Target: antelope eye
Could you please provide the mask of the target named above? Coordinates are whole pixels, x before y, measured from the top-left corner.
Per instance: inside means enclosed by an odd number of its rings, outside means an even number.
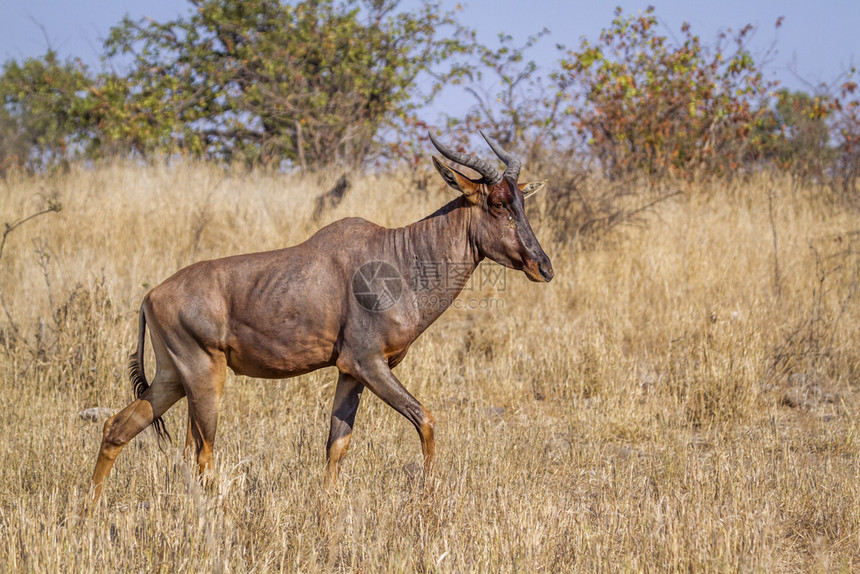
[[[501,209],[503,208],[503,204],[501,201],[497,201],[493,203],[492,206],[497,209]]]

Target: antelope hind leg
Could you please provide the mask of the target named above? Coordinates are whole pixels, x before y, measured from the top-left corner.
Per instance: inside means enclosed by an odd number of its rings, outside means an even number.
[[[93,505],[97,503],[103,488],[104,481],[110,472],[117,457],[130,440],[151,424],[184,395],[183,388],[176,382],[159,379],[157,375],[151,386],[137,399],[121,411],[107,420],[104,426],[103,436],[92,478],[94,489],[92,501]]]

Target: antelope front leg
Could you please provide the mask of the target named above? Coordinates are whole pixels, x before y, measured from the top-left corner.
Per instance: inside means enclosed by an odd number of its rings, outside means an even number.
[[[418,432],[421,442],[424,463],[425,477],[431,475],[435,454],[435,419],[432,414],[423,407],[420,402],[405,389],[384,360],[380,359],[357,367],[356,377],[377,396],[411,422]]]
[[[331,487],[337,478],[340,468],[340,464],[348,449],[361,394],[364,387],[356,378],[346,373],[341,372],[338,379],[331,416],[330,432],[327,443],[327,464],[326,487]]]

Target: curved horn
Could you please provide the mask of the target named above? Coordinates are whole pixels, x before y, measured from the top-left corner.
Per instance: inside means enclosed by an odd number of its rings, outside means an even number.
[[[498,171],[487,162],[474,156],[464,153],[457,152],[450,148],[444,145],[435,138],[432,133],[428,132],[429,138],[438,151],[446,158],[461,165],[468,167],[476,171],[482,176],[484,183],[491,185],[497,184],[503,177]]]
[[[491,138],[482,131],[480,131],[481,135],[489,145],[493,151],[506,165],[506,169],[502,177],[511,177],[515,182],[518,178],[521,167],[521,162],[518,160],[513,158],[508,152],[503,149]]]

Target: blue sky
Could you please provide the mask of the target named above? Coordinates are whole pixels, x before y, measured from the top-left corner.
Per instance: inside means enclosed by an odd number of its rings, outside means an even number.
[[[601,29],[609,25],[615,5],[619,5],[628,13],[634,13],[654,4],[664,32],[677,34],[684,20],[707,42],[714,39],[720,31],[739,28],[748,22],[760,28],[752,44],[755,55],[762,55],[776,42],[768,68],[783,84],[796,89],[804,88],[802,79],[811,83],[830,82],[853,65],[860,65],[860,0],[819,0],[814,2],[794,0],[687,0],[613,1],[607,2],[576,0],[442,0],[446,8],[462,5],[459,21],[476,29],[481,42],[491,43],[502,30],[522,40],[546,27],[551,33],[529,55],[544,70],[551,69],[558,56],[555,44],[577,45],[581,37],[596,38]],[[180,0],[0,0],[0,60],[41,55],[49,45],[62,55],[79,57],[90,66],[98,67],[102,41],[109,29],[127,13],[135,17],[148,16],[158,20],[165,20],[187,12],[190,5]],[[785,16],[782,28],[776,33],[773,26],[779,16]],[[403,0],[404,7],[415,0]]]

